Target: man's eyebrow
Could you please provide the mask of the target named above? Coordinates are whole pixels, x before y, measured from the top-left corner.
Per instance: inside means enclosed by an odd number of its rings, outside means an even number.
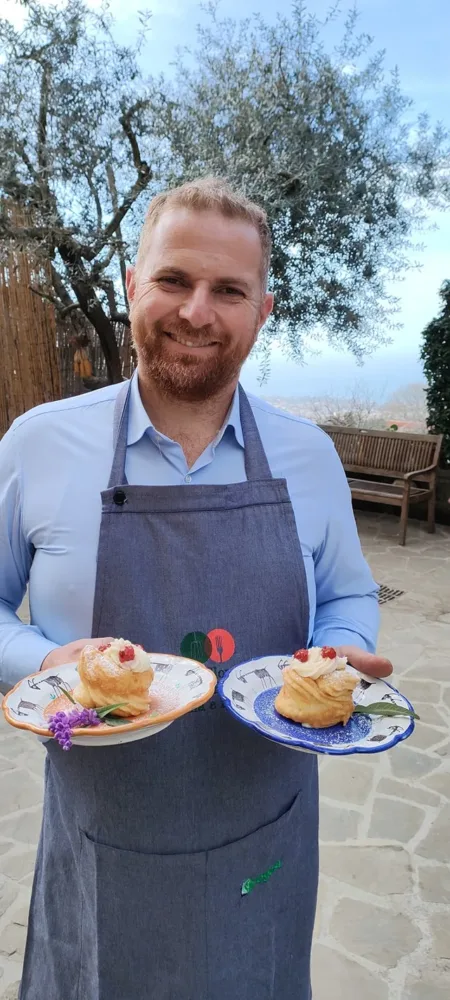
[[[182,280],[189,281],[190,277],[186,272],[179,268],[172,266],[167,266],[161,265],[156,270],[154,275],[156,278],[164,275],[180,278]],[[244,279],[240,277],[224,276],[226,277],[220,277],[215,283],[216,285],[227,286],[236,286],[247,292],[251,290],[249,283]]]
[[[239,277],[223,277],[218,280],[216,284],[225,285],[236,286],[246,291],[250,291],[250,285],[243,278]]]
[[[189,276],[181,269],[171,266],[167,266],[161,265],[156,269],[155,273],[155,277],[162,275],[168,275],[180,278],[184,280],[187,280]]]

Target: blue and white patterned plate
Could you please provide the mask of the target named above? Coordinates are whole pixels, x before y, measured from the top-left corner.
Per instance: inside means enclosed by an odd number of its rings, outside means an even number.
[[[354,715],[345,727],[340,724],[329,728],[313,729],[291,721],[278,714],[274,706],[276,696],[282,684],[282,672],[291,660],[289,656],[266,656],[236,666],[227,672],[218,685],[218,691],[227,709],[243,723],[269,739],[296,750],[319,754],[342,755],[360,753],[374,753],[389,749],[410,736],[414,729],[414,720],[406,716],[389,717]],[[394,688],[382,680],[368,681],[350,667],[347,668],[361,678],[353,694],[355,704],[364,705],[382,701],[413,709],[408,700]]]

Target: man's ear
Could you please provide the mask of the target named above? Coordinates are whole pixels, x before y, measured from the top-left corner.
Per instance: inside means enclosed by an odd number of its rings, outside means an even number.
[[[126,282],[127,296],[130,304],[133,302],[136,290],[136,268],[133,266],[127,266],[126,273]]]
[[[259,329],[261,329],[264,325],[273,310],[274,302],[274,294],[267,292],[264,296],[261,306],[260,315],[260,325]]]

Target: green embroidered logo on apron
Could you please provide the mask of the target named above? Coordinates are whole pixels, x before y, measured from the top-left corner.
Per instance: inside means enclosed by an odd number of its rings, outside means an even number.
[[[282,867],[282,861],[277,861],[274,865],[265,872],[252,879],[250,878],[244,881],[241,888],[241,895],[243,896],[248,894],[259,884],[267,882],[275,872]]]
[[[188,633],[183,639],[181,643],[180,650],[181,656],[196,660],[202,663],[206,663],[210,657],[212,652],[212,644],[207,634],[200,631]]]

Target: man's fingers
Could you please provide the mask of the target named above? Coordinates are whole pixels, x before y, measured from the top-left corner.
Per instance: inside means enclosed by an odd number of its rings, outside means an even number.
[[[367,675],[382,678],[389,677],[393,671],[393,666],[390,660],[384,657],[377,656],[373,655],[373,659],[362,659],[360,665],[355,664],[355,669],[367,674]],[[371,654],[367,654],[369,657]]]
[[[88,638],[77,640],[74,644],[74,650],[81,652],[84,647],[88,645],[93,646],[97,648],[102,645],[105,645],[113,641],[113,637],[98,637],[94,638]]]
[[[101,638],[88,638],[77,640],[57,648],[49,653],[41,665],[40,670],[48,668],[53,668],[75,660],[79,657],[83,648],[87,645],[91,645],[97,647],[108,644],[113,641],[113,637],[105,637]]]
[[[390,660],[384,657],[374,654],[369,653],[355,646],[343,646],[338,648],[339,655],[346,656],[350,664],[357,670],[370,676],[383,678],[391,675],[393,671],[393,666]]]

